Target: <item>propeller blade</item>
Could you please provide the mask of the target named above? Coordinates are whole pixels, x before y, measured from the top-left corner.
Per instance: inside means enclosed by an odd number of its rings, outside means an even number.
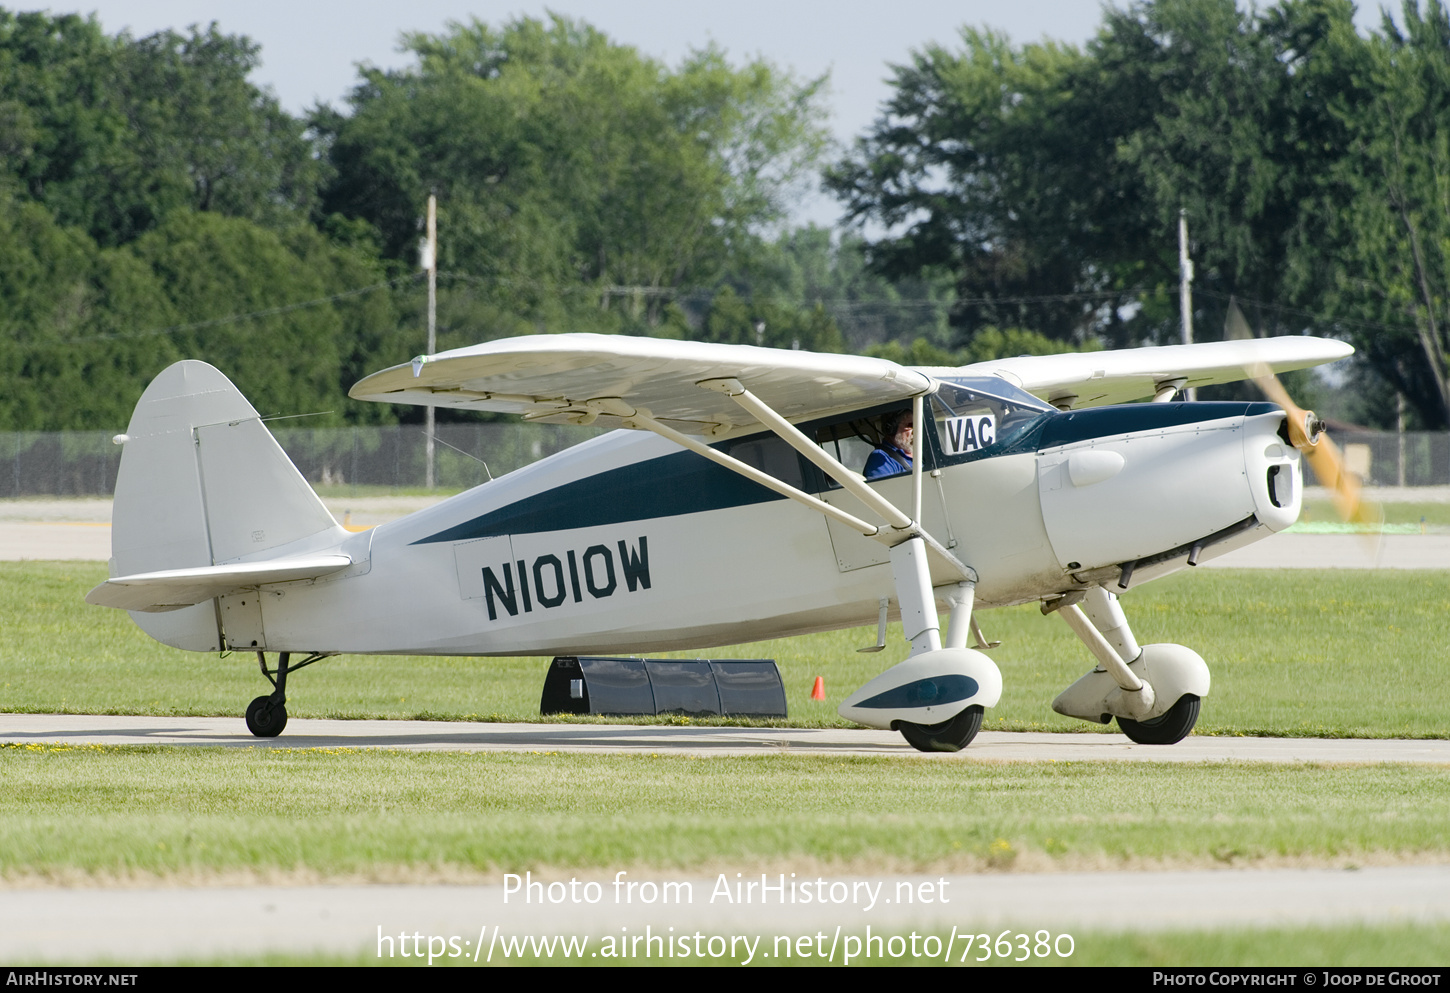
[[[1270,367],[1261,362],[1248,365],[1245,370],[1251,380],[1268,399],[1284,408],[1292,419],[1304,423],[1304,411],[1295,404]],[[1230,297],[1225,326],[1225,338],[1231,340],[1251,340],[1255,337],[1235,299]]]
[[[1329,490],[1339,516],[1347,522],[1362,524],[1376,524],[1380,519],[1379,509],[1361,498],[1361,482],[1357,476],[1346,469],[1342,453],[1328,436],[1322,436],[1318,442],[1304,453],[1320,483]]]
[[[1382,519],[1377,507],[1362,500],[1360,480],[1347,469],[1343,456],[1336,445],[1323,433],[1324,425],[1314,413],[1296,405],[1273,371],[1262,362],[1245,367],[1245,372],[1267,399],[1283,408],[1288,420],[1288,431],[1291,442],[1304,456],[1322,485],[1330,491],[1332,500],[1341,519],[1351,523],[1370,524]],[[1225,338],[1237,340],[1251,339],[1255,337],[1235,299],[1231,297],[1225,324]]]

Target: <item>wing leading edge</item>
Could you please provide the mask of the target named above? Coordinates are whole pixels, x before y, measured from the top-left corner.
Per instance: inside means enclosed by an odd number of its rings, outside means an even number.
[[[1042,356],[1024,356],[988,361],[956,369],[930,369],[920,370],[936,377],[965,374],[998,376],[1057,406],[1080,408],[1127,402],[1153,396],[1166,387],[1185,388],[1240,381],[1258,374],[1265,367],[1278,374],[1337,361],[1353,354],[1352,346],[1335,340],[1305,336],[1234,340],[1097,352],[1070,353]]]
[[[759,430],[760,424],[727,396],[696,385],[707,380],[736,379],[791,422],[909,398],[932,390],[932,377],[879,358],[623,336],[570,333],[503,339],[421,357],[363,378],[349,392],[356,399],[514,413],[542,422],[624,426],[619,410],[633,407],[686,434],[721,437],[740,429]]]
[[[633,407],[686,434],[722,437],[740,430],[758,430],[760,424],[727,398],[695,384],[730,377],[749,384],[751,391],[793,423],[929,393],[937,379],[970,375],[997,376],[1057,406],[1078,408],[1128,402],[1155,396],[1163,391],[1239,381],[1269,370],[1282,373],[1337,361],[1354,353],[1348,343],[1308,336],[1211,342],[1110,351],[1014,357],[949,368],[908,368],[880,358],[624,336],[568,333],[503,339],[418,358],[368,376],[349,391],[355,399],[513,413],[541,422],[625,426],[621,410]]]

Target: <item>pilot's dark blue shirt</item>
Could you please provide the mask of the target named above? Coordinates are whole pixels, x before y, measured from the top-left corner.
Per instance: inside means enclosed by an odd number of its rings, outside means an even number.
[[[893,446],[884,446],[874,450],[866,461],[863,474],[869,480],[911,471],[911,456]]]

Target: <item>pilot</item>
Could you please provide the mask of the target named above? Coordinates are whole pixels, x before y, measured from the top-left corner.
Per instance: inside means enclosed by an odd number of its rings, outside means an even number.
[[[914,423],[913,413],[910,408],[887,415],[883,423],[883,440],[867,459],[863,471],[864,478],[873,479],[900,474],[911,470]]]

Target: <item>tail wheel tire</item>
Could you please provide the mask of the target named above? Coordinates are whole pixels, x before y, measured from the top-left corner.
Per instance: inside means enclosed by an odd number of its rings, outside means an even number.
[[[1120,717],[1116,719],[1120,729],[1134,743],[1152,745],[1166,745],[1178,743],[1193,730],[1200,712],[1200,697],[1186,693],[1164,715],[1144,721],[1136,721]]]
[[[245,718],[248,729],[255,737],[270,738],[280,735],[287,723],[287,713],[284,704],[272,704],[270,696],[259,696],[253,700],[247,708]]]
[[[984,713],[982,705],[972,705],[950,720],[935,725],[923,725],[900,721],[892,722],[892,728],[900,732],[909,744],[918,750],[926,752],[956,752],[966,747],[974,738],[980,729]]]

